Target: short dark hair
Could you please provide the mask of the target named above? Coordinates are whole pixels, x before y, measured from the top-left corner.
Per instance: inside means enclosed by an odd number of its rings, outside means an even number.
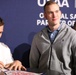
[[[2,18],[0,16],[0,26],[3,26],[4,24],[4,22]]]
[[[48,0],[44,6],[44,12],[46,7],[47,6],[54,4],[57,4],[55,1],[51,0],[49,2]]]

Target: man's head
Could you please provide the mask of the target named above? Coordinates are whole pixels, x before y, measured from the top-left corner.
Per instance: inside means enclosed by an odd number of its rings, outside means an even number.
[[[1,37],[3,32],[4,24],[3,20],[4,19],[0,18],[0,39]]]
[[[59,7],[58,4],[53,1],[47,1],[44,7],[44,16],[48,21],[49,25],[54,26],[55,25],[56,26],[60,25],[61,12]]]
[[[57,4],[57,3],[51,0],[49,2],[48,0],[44,6],[44,13],[46,11],[46,7],[53,4]]]

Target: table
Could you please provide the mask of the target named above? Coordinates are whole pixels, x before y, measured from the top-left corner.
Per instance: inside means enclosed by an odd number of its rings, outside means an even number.
[[[40,73],[40,75],[66,75],[66,74],[58,72],[59,71],[49,70],[45,71],[47,72],[42,72],[42,73],[37,69],[31,69],[33,68],[29,69],[31,68],[27,69],[27,71],[31,72]]]
[[[38,71],[40,70],[36,69],[29,69],[31,68],[27,69],[27,71],[23,71],[15,70],[17,71],[11,70],[11,71],[4,69],[0,71],[0,75],[66,75],[66,74],[55,71],[51,70],[47,70],[47,71],[42,73]]]
[[[12,70],[2,69],[0,71],[0,75],[41,75],[41,73],[37,73],[25,71],[21,71],[17,70],[16,71]]]
[[[47,72],[42,74],[43,75],[66,75],[66,74],[55,71],[51,70],[47,70]]]

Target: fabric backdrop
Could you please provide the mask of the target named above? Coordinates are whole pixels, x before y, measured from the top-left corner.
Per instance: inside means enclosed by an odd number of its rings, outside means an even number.
[[[32,40],[34,35],[38,32],[45,26],[47,25],[47,20],[44,19],[43,12],[43,7],[46,2],[46,1],[50,1],[48,0],[0,0],[0,18],[1,16],[4,20],[5,24],[3,36],[2,35],[1,41],[2,41],[9,46],[12,52],[19,46],[24,45],[22,44],[27,45],[25,44],[30,45],[31,45]],[[62,16],[61,23],[65,23],[70,26],[74,26],[73,25],[76,20],[76,0],[53,0],[58,3],[59,7],[60,7],[62,12]]]

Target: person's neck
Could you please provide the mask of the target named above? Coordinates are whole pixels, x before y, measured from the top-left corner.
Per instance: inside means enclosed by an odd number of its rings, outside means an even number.
[[[50,30],[53,31],[57,30],[60,25],[49,25]]]

